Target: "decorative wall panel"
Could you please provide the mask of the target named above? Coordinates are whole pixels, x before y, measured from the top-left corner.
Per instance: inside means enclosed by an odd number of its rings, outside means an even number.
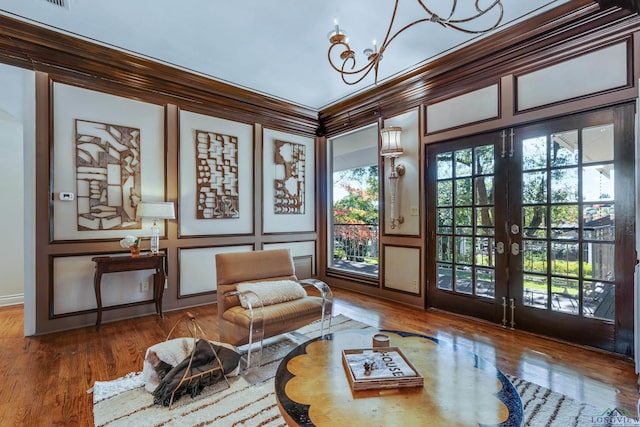
[[[420,266],[421,252],[419,248],[415,248],[385,245],[384,248],[384,280],[383,287],[389,289],[397,290],[414,294],[420,294]]]
[[[263,129],[263,233],[315,231],[315,204],[314,139],[268,129]]]
[[[309,276],[316,276],[316,271],[315,267],[316,261],[316,241],[304,241],[300,242],[272,243],[264,244],[264,250],[289,249],[294,260],[294,264],[296,267],[296,276],[300,279],[305,278],[308,269]]]
[[[517,110],[520,111],[550,104],[628,85],[627,64],[627,43],[619,43],[614,45],[604,48],[517,77]]]
[[[427,134],[498,117],[499,115],[499,86],[496,84],[447,99],[443,101],[426,106],[426,128]]]
[[[215,256],[218,253],[236,252],[253,251],[253,245],[242,245],[240,246],[218,247],[192,248],[179,249],[179,297],[187,296],[217,291],[217,286]]]
[[[245,124],[186,111],[180,111],[179,181],[180,215],[179,227],[181,236],[195,236],[241,234],[249,234],[253,232],[254,216],[253,190],[254,176],[254,161],[253,126]]]
[[[53,84],[53,141],[51,167],[53,175],[52,189],[53,213],[53,240],[120,239],[126,235],[147,236],[152,222],[136,220],[136,207],[139,200],[156,201],[165,199],[164,124],[164,109],[160,106],[58,83]],[[61,192],[74,194],[73,200],[63,200],[60,196]],[[160,222],[162,235],[164,223]]]

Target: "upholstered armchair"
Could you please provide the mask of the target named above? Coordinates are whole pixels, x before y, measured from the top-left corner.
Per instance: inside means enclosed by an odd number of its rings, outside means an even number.
[[[322,335],[330,330],[333,295],[327,283],[314,279],[298,280],[295,274],[293,259],[288,249],[258,251],[222,253],[216,255],[217,294],[218,300],[218,319],[220,340],[237,346],[246,345],[247,350],[245,363],[249,366],[259,364],[260,360],[252,362],[251,357],[261,357],[263,339],[293,331],[314,321],[320,319]]]

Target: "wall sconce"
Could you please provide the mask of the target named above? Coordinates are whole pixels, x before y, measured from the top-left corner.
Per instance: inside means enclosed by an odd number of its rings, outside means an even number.
[[[151,228],[150,247],[150,251],[152,255],[159,253],[159,242],[160,230],[157,224],[157,220],[175,219],[175,211],[173,202],[139,202],[137,206],[136,217],[143,219],[153,219],[153,224]]]
[[[396,217],[396,205],[398,185],[398,179],[405,174],[405,167],[401,164],[395,165],[395,159],[403,154],[403,149],[401,145],[401,137],[402,127],[389,127],[384,128],[380,131],[381,137],[381,149],[380,154],[383,159],[389,157],[391,162],[391,172],[389,176],[390,213],[390,227],[394,229],[405,221],[402,215]]]

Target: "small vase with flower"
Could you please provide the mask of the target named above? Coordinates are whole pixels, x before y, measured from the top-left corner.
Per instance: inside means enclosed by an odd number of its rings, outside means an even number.
[[[120,246],[124,248],[129,248],[132,257],[138,257],[140,254],[140,244],[141,238],[130,235],[128,235],[120,241]]]

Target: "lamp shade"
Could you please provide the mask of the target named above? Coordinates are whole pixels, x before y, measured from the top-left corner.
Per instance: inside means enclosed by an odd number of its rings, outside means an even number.
[[[175,213],[174,206],[173,202],[140,202],[137,206],[136,217],[139,218],[164,219],[175,219]]]
[[[380,155],[383,157],[399,157],[404,151],[401,145],[401,139],[402,127],[388,127],[384,128],[380,131],[381,137],[381,148]]]

